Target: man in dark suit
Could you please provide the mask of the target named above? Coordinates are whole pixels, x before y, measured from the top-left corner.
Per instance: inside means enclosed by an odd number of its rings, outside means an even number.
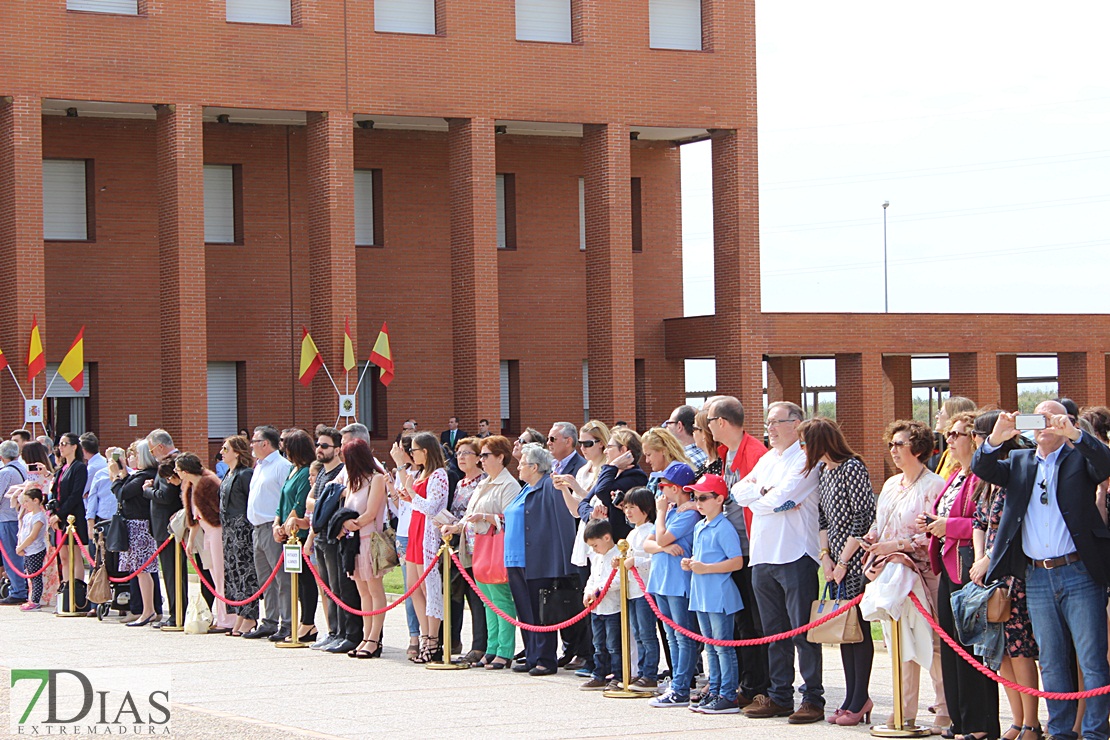
[[[1040,656],[1044,688],[1048,691],[1071,692],[1077,688],[1069,654],[1074,651],[1087,690],[1110,684],[1106,622],[1107,586],[1110,582],[1110,532],[1095,505],[1097,485],[1110,477],[1110,447],[1075,427],[1062,404],[1045,400],[1035,410],[1045,418],[1045,428],[1035,431],[1036,450],[1014,450],[1006,460],[999,459],[1001,444],[1019,435],[1014,413],[1001,413],[988,440],[978,449],[971,470],[982,479],[1006,489],[1006,500],[991,558],[987,582],[1009,575],[1025,578],[1028,606]],[[1087,699],[1081,728],[1083,738],[1105,740],[1110,734],[1110,697],[1104,695]],[[1077,738],[1073,728],[1077,712],[1077,701],[1047,700],[1049,712],[1048,733],[1059,740]]]
[[[453,454],[458,441],[468,436],[468,434],[460,429],[458,424],[457,417],[453,416],[448,419],[448,429],[441,432],[440,439],[441,444],[446,446]]]
[[[577,451],[578,441],[578,429],[571,422],[555,422],[549,433],[546,446],[553,456],[555,460],[553,473],[575,476],[580,468],[586,464],[585,458]]]
[[[170,536],[168,529],[170,520],[177,511],[183,508],[180,481],[175,475],[171,466],[163,466],[168,460],[171,464],[178,454],[170,434],[165,429],[155,429],[148,435],[147,440],[151,454],[159,463],[159,475],[144,485],[144,496],[151,501],[151,532],[160,547]],[[177,592],[174,548],[177,544],[164,548],[158,558],[167,594],[169,615],[164,619],[151,625],[155,628],[184,626],[177,624]],[[188,605],[188,581],[182,584],[180,613],[184,615]],[[183,565],[183,576],[188,576]]]

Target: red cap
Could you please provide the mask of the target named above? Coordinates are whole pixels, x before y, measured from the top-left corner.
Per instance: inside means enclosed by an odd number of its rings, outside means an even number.
[[[683,490],[690,493],[699,492],[713,493],[723,497],[728,497],[728,487],[722,476],[715,474],[705,474],[697,483],[684,487]]]

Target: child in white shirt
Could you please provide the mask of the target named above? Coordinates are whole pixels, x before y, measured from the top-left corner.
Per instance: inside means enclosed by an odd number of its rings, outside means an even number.
[[[19,521],[16,554],[24,557],[24,567],[27,573],[34,573],[42,568],[47,548],[48,519],[43,506],[43,495],[40,489],[31,487],[21,492],[22,508]],[[29,600],[19,608],[23,611],[32,611],[41,608],[39,603],[43,592],[43,576],[39,574],[29,579]]]
[[[657,620],[636,580],[630,577],[629,612],[630,629],[635,639],[637,651],[637,677],[629,685],[629,690],[652,694],[658,685],[659,644],[656,633]],[[630,549],[631,562],[646,585],[650,574],[651,557],[644,549],[644,543],[655,535],[656,508],[654,495],[646,486],[631,489],[624,497],[621,506],[629,523],[634,527],[627,537]]]
[[[598,604],[591,616],[594,650],[594,669],[591,679],[581,686],[581,690],[619,689],[622,678],[620,596],[618,581],[614,578],[613,584]],[[613,541],[612,530],[609,519],[590,519],[584,530],[583,537],[591,549],[589,556],[591,572],[584,589],[583,603],[587,608],[598,602],[602,589],[613,572],[619,552]],[[614,677],[611,682],[606,679],[611,673]]]

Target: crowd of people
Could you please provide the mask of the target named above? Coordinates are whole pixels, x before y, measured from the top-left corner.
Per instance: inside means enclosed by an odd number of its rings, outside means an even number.
[[[306,641],[321,652],[368,660],[381,657],[384,614],[358,615],[387,606],[384,575],[399,565],[406,589],[431,570],[407,601],[408,659],[419,665],[456,655],[474,667],[549,676],[564,668],[583,678],[582,690],[618,689],[654,694],[653,707],[851,726],[870,720],[874,705],[868,693],[875,648],[861,606],[852,607],[864,638],[839,645],[846,690],[839,707],[826,708],[822,647],[801,635],[764,646],[704,646],[671,625],[720,641],[780,634],[806,625],[823,584],[842,601],[873,593],[867,587],[907,573],[933,619],[967,651],[1017,685],[1063,692],[1109,685],[1107,597],[1110,574],[1106,495],[1110,471],[1110,408],[1078,408],[1066,399],[1042,402],[1031,416],[978,407],[969,399],[951,397],[940,408],[934,428],[913,419],[890,423],[885,436],[895,473],[875,495],[871,474],[833,419],[809,418],[791,402],[770,403],[759,438],[746,432],[745,409],[735,397],[716,396],[699,409],[681,405],[663,423],[640,434],[625,424],[555,422],[546,435],[530,427],[514,439],[490,433],[486,419],[474,437],[461,431],[454,416],[439,438],[408,420],[386,455],[376,455],[365,425],[278,430],[266,425],[225,439],[213,469],[197,454],[179,451],[162,428],[102,456],[96,435],[63,434],[55,445],[17,429],[0,447],[0,536],[12,585],[6,603],[31,611],[48,602],[70,569],[83,580],[84,562],[60,548],[60,566],[28,580],[16,574],[38,571],[61,542],[66,519],[73,514],[80,542],[95,547],[96,532],[114,519],[125,521],[126,547],[114,547],[118,572],[131,574],[128,627],[173,627],[187,608],[188,588],[177,588],[173,548],[158,548],[174,535],[198,565],[212,617],[210,632],[251,640]],[[910,723],[919,719],[920,666],[928,668],[935,692],[931,731],[944,737],[1022,740],[1043,737],[1036,698],[1007,689],[1011,726],[1001,732],[997,685],[930,632],[912,637],[917,653],[902,668],[902,714]],[[1048,700],[1048,730],[1054,738],[1107,739],[1110,701],[1104,694],[1081,702]],[[635,652],[631,676],[622,675],[619,588],[609,587],[622,539],[638,577],[629,585],[629,618]],[[308,576],[298,579],[299,624],[292,624],[290,578],[280,566],[284,543],[300,542],[332,599]],[[451,575],[452,621],[444,625],[444,595],[436,555],[448,540],[464,570]],[[557,632],[522,631],[524,651],[517,653],[516,628],[500,614],[531,624],[557,625],[587,606],[592,616]],[[1005,595],[1001,616],[970,629],[998,593]],[[469,649],[463,642],[463,605],[472,616]],[[497,608],[488,608],[471,583]]]

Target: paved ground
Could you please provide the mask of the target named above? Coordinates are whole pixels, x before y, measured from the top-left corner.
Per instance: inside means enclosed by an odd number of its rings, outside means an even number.
[[[393,610],[387,617],[383,659],[365,661],[308,650],[279,650],[271,645],[214,635],[163,634],[147,628],[127,629],[113,616],[101,623],[94,619],[59,619],[45,612],[25,613],[7,606],[0,613],[0,737],[8,731],[8,669],[13,668],[87,668],[113,666],[170,665],[172,673],[173,736],[192,739],[249,737],[253,740],[300,738],[367,738],[389,733],[404,736],[438,734],[455,738],[488,735],[539,738],[617,738],[634,732],[643,738],[690,732],[720,734],[754,731],[761,737],[826,738],[867,735],[867,727],[841,728],[828,725],[789,726],[784,719],[755,721],[736,715],[706,716],[679,709],[651,709],[644,700],[605,699],[600,693],[577,691],[581,680],[562,670],[558,676],[534,678],[505,671],[430,671],[405,660],[406,631],[402,608]],[[879,648],[871,687],[880,722],[891,709],[889,653]],[[825,648],[825,685],[829,705],[838,706],[844,695],[838,648]],[[933,700],[924,680],[921,699],[924,707]]]

